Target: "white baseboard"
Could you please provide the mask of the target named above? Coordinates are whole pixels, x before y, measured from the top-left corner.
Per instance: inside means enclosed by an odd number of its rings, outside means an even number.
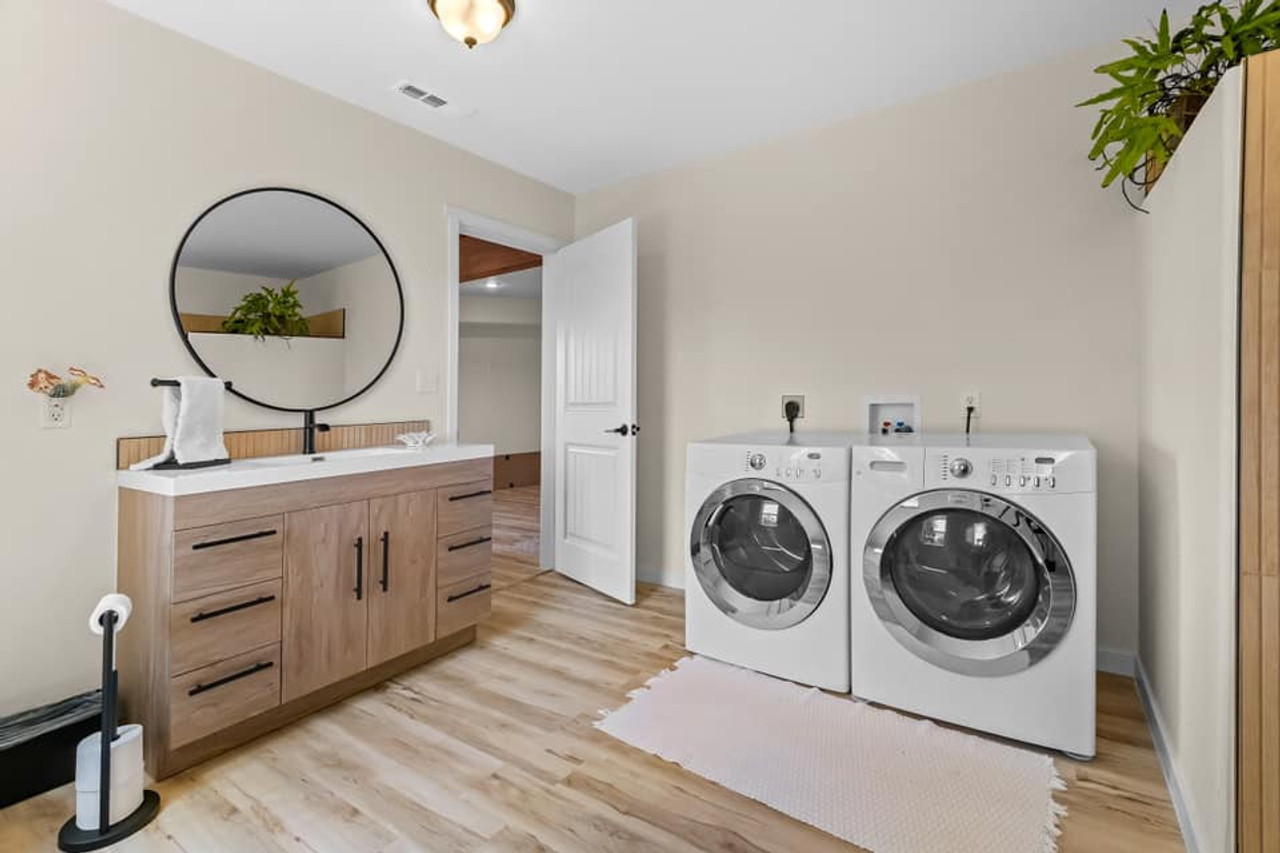
[[[1187,853],[1200,853],[1201,849],[1188,803],[1184,794],[1185,786],[1169,750],[1163,718],[1150,689],[1148,679],[1140,658],[1135,658],[1136,684],[1152,736],[1154,745],[1180,828]]]
[[[1135,657],[1132,652],[1102,648],[1098,648],[1097,653],[1097,670],[1103,672],[1130,677],[1134,677],[1135,671]]]

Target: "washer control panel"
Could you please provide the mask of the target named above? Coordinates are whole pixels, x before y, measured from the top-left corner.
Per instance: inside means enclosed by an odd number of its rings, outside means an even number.
[[[957,486],[999,494],[1050,494],[1068,492],[1095,491],[1095,457],[1092,452],[1068,451],[1005,451],[982,448],[958,448],[954,449],[928,449],[926,461],[926,484],[930,486]]]

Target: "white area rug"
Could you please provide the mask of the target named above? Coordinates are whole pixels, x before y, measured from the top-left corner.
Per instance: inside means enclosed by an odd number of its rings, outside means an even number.
[[[1058,820],[1066,811],[1053,800],[1053,791],[1065,789],[1050,757],[959,732],[700,657],[686,657],[630,695],[630,701],[595,724],[606,733],[845,840],[878,853],[1045,853],[1057,850]]]

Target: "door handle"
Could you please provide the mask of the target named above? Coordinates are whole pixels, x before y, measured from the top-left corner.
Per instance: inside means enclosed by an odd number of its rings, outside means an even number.
[[[380,582],[381,589],[384,593],[388,591],[389,587],[389,547],[390,535],[389,531],[385,531],[382,535],[382,574]]]
[[[628,425],[624,423],[623,425],[617,428],[603,430],[606,433],[611,433],[618,434],[625,437],[629,434],[629,429]]]
[[[356,585],[354,589],[357,602],[363,599],[363,536],[358,536],[355,543],[356,555]]]

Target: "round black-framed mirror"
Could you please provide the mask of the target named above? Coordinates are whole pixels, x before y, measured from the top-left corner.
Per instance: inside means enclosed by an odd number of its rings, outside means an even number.
[[[169,292],[173,321],[187,350],[204,373],[230,381],[230,392],[250,403],[276,411],[317,412],[346,404],[370,390],[387,373],[402,343],[405,318],[404,294],[398,271],[382,241],[362,220],[341,204],[311,191],[285,187],[260,187],[233,193],[207,207],[186,230],[175,252],[170,271]]]

